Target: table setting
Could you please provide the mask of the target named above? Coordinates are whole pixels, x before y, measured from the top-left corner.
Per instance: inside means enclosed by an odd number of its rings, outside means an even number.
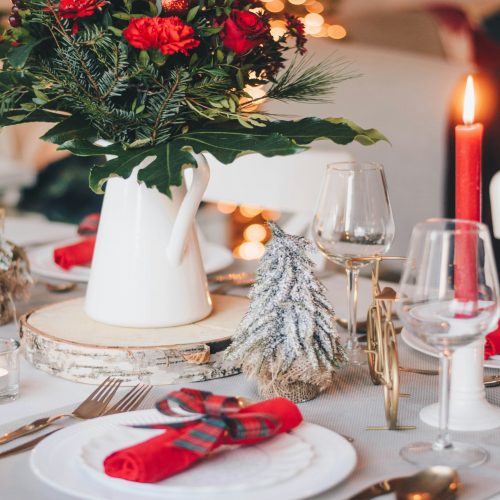
[[[2,499],[201,499],[368,499],[390,494],[399,499],[500,498],[497,463],[500,458],[500,289],[489,229],[481,221],[482,124],[475,122],[473,76],[468,76],[463,105],[463,124],[456,127],[456,217],[427,219],[414,226],[405,256],[389,254],[396,230],[384,165],[349,158],[326,165],[307,234],[291,234],[280,221],[268,220],[260,259],[248,268],[198,227],[196,217],[215,168],[228,168],[243,154],[257,162],[297,155],[307,169],[309,145],[325,140],[334,151],[353,142],[365,148],[390,142],[381,132],[340,117],[280,118],[266,112],[265,101],[329,103],[337,85],[357,76],[342,60],[329,59],[318,65],[306,57],[305,26],[300,18],[286,13],[282,34],[272,34],[270,17],[252,0],[181,0],[105,2],[14,0],[3,41],[0,127],[30,122],[53,123],[42,139],[73,155],[91,158],[89,188],[104,197],[101,212],[88,215],[78,226],[54,223],[35,217],[0,216],[0,478]],[[399,282],[384,281],[384,266],[398,267]],[[317,269],[319,258],[336,268]]]

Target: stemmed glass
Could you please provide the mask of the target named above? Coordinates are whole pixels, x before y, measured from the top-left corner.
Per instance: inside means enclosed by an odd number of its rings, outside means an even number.
[[[499,285],[488,229],[482,224],[471,221],[444,219],[432,219],[415,226],[412,234],[409,253],[400,284],[400,297],[397,303],[397,310],[406,329],[439,352],[440,370],[439,435],[434,443],[421,442],[408,445],[401,450],[401,456],[408,461],[419,466],[446,465],[453,467],[474,466],[483,463],[488,457],[487,452],[481,448],[471,444],[451,441],[448,429],[451,363],[453,354],[456,349],[471,343],[495,328],[498,317]]]
[[[347,276],[348,310],[348,339],[345,345],[346,353],[350,364],[363,364],[367,362],[367,356],[359,344],[356,335],[358,276],[361,268],[366,263],[353,261],[350,259],[385,254],[391,245],[394,235],[394,225],[383,166],[376,163],[343,162],[329,165],[326,174],[313,224],[314,239],[321,252],[329,259],[345,268]]]

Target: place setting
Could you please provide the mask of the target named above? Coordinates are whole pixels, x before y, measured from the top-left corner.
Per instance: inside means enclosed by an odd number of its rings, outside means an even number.
[[[271,499],[364,500],[381,497],[409,500],[500,499],[497,462],[500,458],[500,290],[497,268],[500,256],[500,175],[496,159],[500,123],[484,109],[500,97],[500,81],[495,81],[500,48],[493,26],[500,26],[500,9],[450,5],[409,7],[390,0],[387,7],[328,0],[119,0],[13,0],[2,26],[0,49],[0,163],[31,162],[32,183],[0,188],[0,498],[7,500]]]

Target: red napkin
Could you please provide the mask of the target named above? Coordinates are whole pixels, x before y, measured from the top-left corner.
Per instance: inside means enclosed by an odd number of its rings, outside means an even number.
[[[204,457],[198,453],[173,444],[174,440],[180,438],[197,424],[193,423],[177,429],[170,427],[166,429],[165,433],[133,446],[113,453],[105,459],[104,464],[105,473],[110,476],[137,482],[150,483],[157,482],[181,472]],[[297,406],[286,398],[277,398],[251,405],[239,411],[240,415],[254,413],[269,415],[278,421],[280,425],[278,433],[287,432],[296,427],[302,422],[302,416]],[[224,435],[211,449],[215,449],[224,444],[253,444],[269,438],[260,438],[236,440]]]
[[[492,356],[500,354],[500,322],[498,328],[494,331],[488,334],[485,339],[485,344],[484,359],[487,360]]]
[[[94,250],[95,242],[96,237],[89,237],[91,238],[86,238],[77,243],[54,249],[53,257],[55,263],[63,269],[68,270],[77,265],[85,265],[91,262]]]

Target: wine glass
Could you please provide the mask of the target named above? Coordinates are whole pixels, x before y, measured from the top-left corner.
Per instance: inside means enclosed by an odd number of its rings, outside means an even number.
[[[348,338],[344,348],[350,364],[363,364],[367,362],[366,354],[359,344],[356,336],[357,288],[360,268],[367,263],[353,261],[350,259],[385,254],[391,245],[394,235],[394,224],[383,166],[376,163],[341,162],[332,164],[328,166],[313,225],[314,239],[321,252],[329,259],[345,268],[347,276],[348,310]]]
[[[406,329],[439,352],[440,369],[439,434],[434,443],[426,442],[413,443],[403,448],[400,453],[404,459],[419,466],[446,465],[454,468],[479,465],[488,459],[487,452],[481,448],[471,444],[451,441],[448,429],[451,364],[453,354],[456,349],[471,343],[495,328],[498,317],[499,285],[488,229],[482,224],[472,221],[445,219],[431,219],[415,226],[412,234],[409,253],[400,284],[400,297],[397,303],[397,310]]]

